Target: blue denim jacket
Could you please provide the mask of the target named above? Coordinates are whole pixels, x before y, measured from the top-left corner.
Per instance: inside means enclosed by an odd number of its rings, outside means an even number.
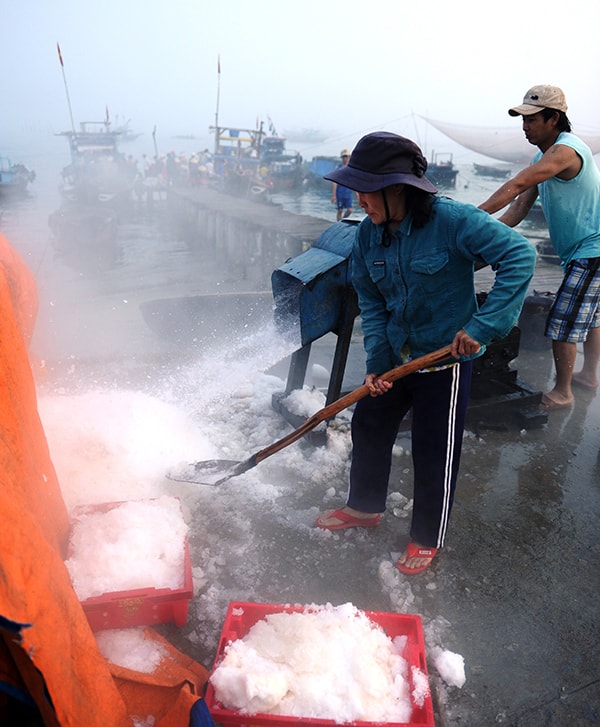
[[[455,334],[462,328],[483,346],[478,355],[483,353],[487,344],[508,334],[517,321],[535,266],[536,255],[534,247],[521,235],[476,207],[442,197],[435,197],[432,217],[422,229],[414,228],[410,214],[404,219],[387,247],[381,243],[383,226],[373,224],[368,217],[359,225],[352,255],[352,274],[359,301],[367,360],[367,373],[381,373],[400,364],[408,351],[413,359],[451,343]],[[474,263],[489,264],[496,273],[495,282],[482,307],[478,310],[474,284]]]

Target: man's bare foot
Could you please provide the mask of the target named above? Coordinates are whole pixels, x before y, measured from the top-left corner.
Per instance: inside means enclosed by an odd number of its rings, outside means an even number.
[[[597,390],[599,385],[597,379],[590,379],[584,376],[582,371],[577,373],[573,374],[572,381],[573,384],[582,388],[593,391]]]
[[[539,406],[546,411],[551,411],[563,408],[569,407],[574,403],[574,398],[568,399],[558,394],[554,391],[548,393],[544,393]]]
[[[317,526],[323,529],[334,530],[342,529],[352,527],[371,527],[379,524],[381,517],[380,513],[364,513],[347,506],[334,510],[328,510],[318,517],[316,522]]]

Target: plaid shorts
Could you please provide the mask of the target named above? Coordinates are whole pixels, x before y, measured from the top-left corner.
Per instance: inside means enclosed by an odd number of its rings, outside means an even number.
[[[590,329],[600,327],[600,257],[574,260],[567,265],[564,278],[549,312],[546,324],[545,335],[553,340],[576,343],[585,342]]]

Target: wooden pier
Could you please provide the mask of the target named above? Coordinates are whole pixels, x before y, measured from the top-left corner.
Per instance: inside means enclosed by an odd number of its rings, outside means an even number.
[[[184,225],[189,236],[198,240],[221,257],[224,265],[239,275],[246,290],[252,287],[259,292],[270,289],[270,274],[287,260],[300,254],[309,248],[322,232],[334,223],[328,220],[286,212],[281,206],[229,195],[204,186],[190,188],[169,188],[168,199],[170,207]],[[535,274],[530,286],[530,292],[556,292],[564,275],[561,267],[538,258]],[[489,290],[493,284],[494,272],[488,266],[475,274],[477,292]],[[541,238],[529,230],[518,228],[534,244]]]
[[[238,278],[243,281],[245,289],[264,290],[270,289],[270,273],[290,258],[298,255],[307,250],[323,231],[332,225],[332,221],[288,212],[278,205],[225,194],[204,186],[192,188],[173,188],[169,190],[168,201],[172,211],[184,226],[188,237],[200,241],[203,246],[219,255],[223,265]]]

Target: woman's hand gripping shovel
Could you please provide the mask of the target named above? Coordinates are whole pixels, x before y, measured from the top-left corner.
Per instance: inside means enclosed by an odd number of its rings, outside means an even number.
[[[299,427],[281,439],[255,453],[245,460],[240,462],[228,460],[216,460],[200,461],[188,464],[167,474],[168,479],[199,484],[216,486],[251,469],[267,458],[296,441],[324,421],[328,420],[371,393],[368,386],[364,384],[318,411],[309,418]],[[416,358],[381,375],[380,378],[390,382],[395,381],[419,370],[439,363],[451,357],[452,346],[448,345],[440,349]]]

